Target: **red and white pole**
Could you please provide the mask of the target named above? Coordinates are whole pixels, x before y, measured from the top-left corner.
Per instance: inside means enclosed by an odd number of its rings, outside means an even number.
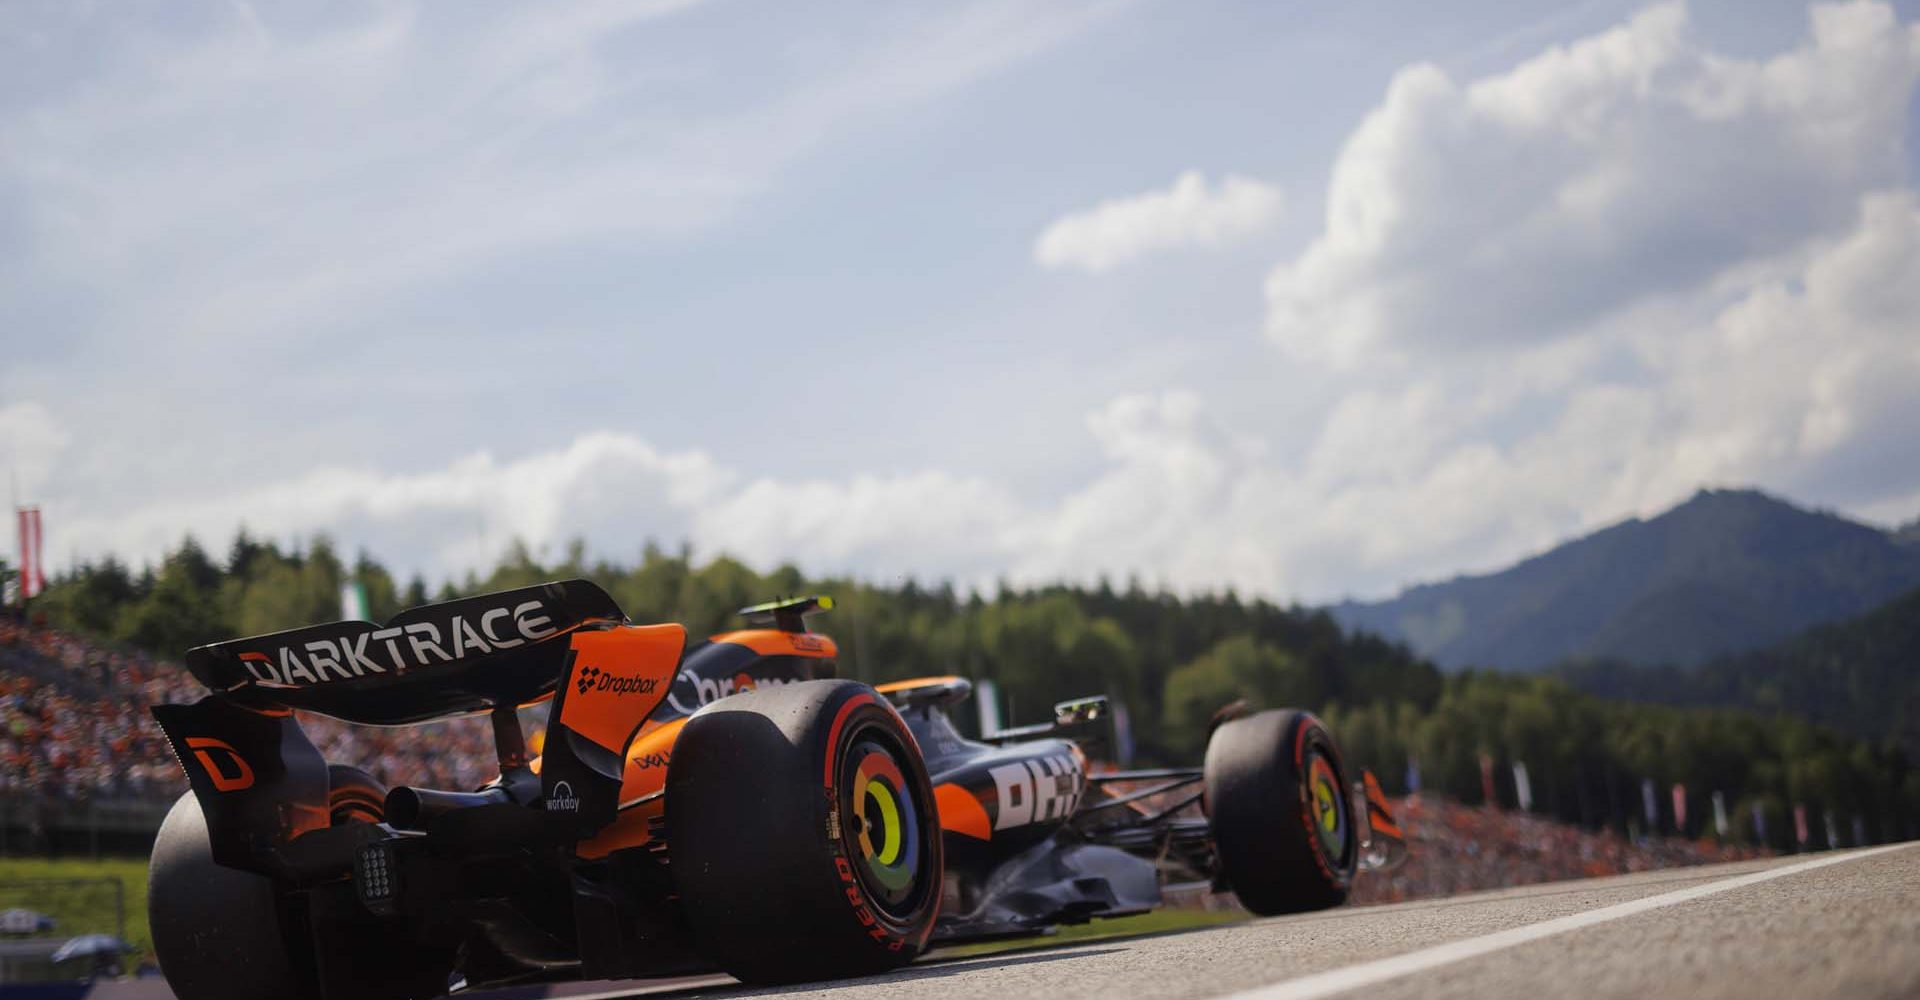
[[[17,510],[20,561],[19,576],[20,593],[23,599],[30,599],[39,595],[45,588],[43,533],[40,508],[28,507]]]

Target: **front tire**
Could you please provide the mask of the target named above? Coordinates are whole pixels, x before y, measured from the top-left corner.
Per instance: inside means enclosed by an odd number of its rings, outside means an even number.
[[[767,687],[724,698],[692,715],[675,743],[665,788],[670,867],[697,945],[725,971],[747,983],[778,984],[870,974],[906,965],[923,950],[937,914],[943,871],[940,831],[928,777],[915,742],[894,710],[868,686],[838,679]]]
[[[220,865],[212,860],[206,818],[191,791],[180,798],[163,821],[153,849],[149,875],[149,918],[155,954],[169,986],[180,1000],[257,1000],[264,997],[305,998],[311,994],[294,974],[282,930],[277,893],[270,878]]]
[[[1358,864],[1358,833],[1353,821],[1344,766],[1330,734],[1313,714],[1296,710],[1272,710],[1228,721],[1213,731],[1205,758],[1206,801],[1223,874],[1245,908],[1258,915],[1272,915],[1329,908],[1345,902]]]

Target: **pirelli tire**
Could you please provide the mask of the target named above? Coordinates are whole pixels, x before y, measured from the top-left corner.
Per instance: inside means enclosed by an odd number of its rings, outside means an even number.
[[[170,988],[178,1000],[257,1000],[264,997],[307,998],[314,994],[294,971],[283,929],[277,891],[268,877],[219,865],[212,860],[206,820],[197,799],[189,791],[175,803],[160,827],[151,857],[148,897],[149,920],[155,955]]]
[[[1357,868],[1359,849],[1344,765],[1331,735],[1317,717],[1300,710],[1272,710],[1228,721],[1212,732],[1205,758],[1206,805],[1223,876],[1244,906],[1258,915],[1272,915],[1330,908],[1346,901]]]
[[[924,949],[937,915],[943,874],[942,841],[929,780],[916,743],[893,708],[869,686],[845,680],[820,680],[765,687],[718,700],[690,717],[675,743],[667,777],[665,807],[670,868],[697,947],[726,972],[748,983],[779,984],[871,974],[906,965]]]

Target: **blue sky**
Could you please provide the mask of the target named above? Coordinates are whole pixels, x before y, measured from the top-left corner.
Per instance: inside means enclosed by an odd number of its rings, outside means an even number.
[[[1138,576],[1185,589],[1227,586],[1315,602],[1501,563],[1603,523],[1660,509],[1704,485],[1755,484],[1886,524],[1920,515],[1919,222],[1910,181],[1920,9],[1872,3],[1461,4],[996,3],[775,5],[684,1],[539,5],[17,3],[0,13],[0,450],[25,499],[42,503],[54,556],[151,558],[187,531],[219,544],[241,523],[283,539],[323,532],[429,576],[465,571],[519,536],[549,551],[580,535],[598,555],[629,558],[647,538],[819,571],[978,581]]]

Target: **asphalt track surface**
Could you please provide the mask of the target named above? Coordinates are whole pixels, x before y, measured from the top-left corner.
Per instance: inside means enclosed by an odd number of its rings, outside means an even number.
[[[1203,930],[1071,944],[945,962],[936,957],[891,975],[771,990],[749,989],[719,978],[597,993],[598,998],[653,996],[730,998],[761,996],[847,1000],[1044,997],[1137,1000],[1200,998],[1291,1000],[1332,997],[1550,1000],[1554,998],[1920,998],[1920,843],[1545,885],[1429,901],[1251,921]]]

